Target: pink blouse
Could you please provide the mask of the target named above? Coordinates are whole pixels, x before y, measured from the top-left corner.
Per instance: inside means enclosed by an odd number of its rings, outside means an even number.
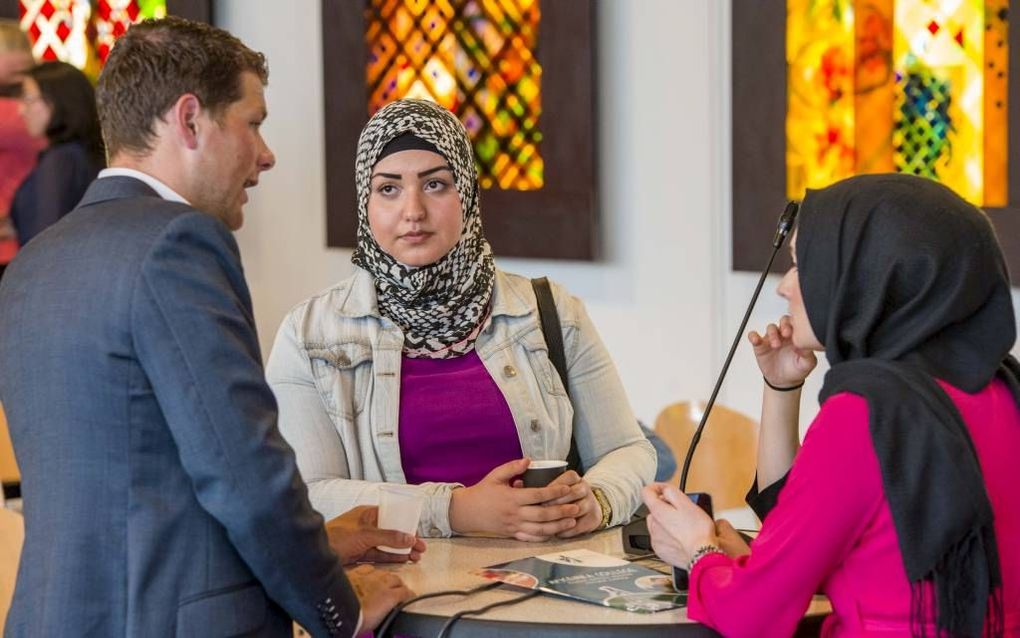
[[[16,190],[35,165],[37,153],[45,146],[45,141],[32,138],[28,133],[19,112],[19,100],[12,98],[0,98],[0,218],[7,217]],[[17,250],[18,244],[14,237],[6,239],[0,238],[0,264],[7,264],[12,260]]]
[[[826,401],[809,429],[775,507],[768,515],[749,555],[735,560],[715,553],[699,561],[690,577],[689,616],[718,630],[725,636],[791,636],[815,592],[827,594],[835,611],[824,623],[822,636],[910,636],[911,587],[905,573],[889,506],[884,495],[878,463],[869,432],[867,400],[857,395],[842,392]],[[1004,382],[997,380],[973,396],[941,383],[960,411],[974,441],[994,513],[1001,571],[1005,636],[1020,636],[1020,449],[1020,410]]]

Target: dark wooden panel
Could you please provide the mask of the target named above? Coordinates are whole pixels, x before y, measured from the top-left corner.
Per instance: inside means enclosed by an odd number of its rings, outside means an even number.
[[[19,19],[19,0],[0,0],[0,18]]]
[[[167,0],[167,13],[192,20],[213,23],[215,16],[213,12],[212,0]]]
[[[323,0],[322,5],[324,100],[326,169],[327,246],[353,246],[356,234],[357,216],[354,171],[357,140],[361,129],[368,120],[368,99],[365,74],[367,54],[364,38],[364,14],[365,4],[363,0]]]
[[[484,228],[496,254],[503,256],[579,259],[594,259],[599,253],[598,241],[594,117],[594,10],[591,0],[558,0],[543,4],[537,55],[543,71],[541,128],[545,134],[541,147],[545,172],[545,188],[535,191],[482,190],[481,201]],[[356,198],[354,182],[354,160],[357,138],[368,117],[365,75],[367,53],[364,41],[364,1],[322,0],[326,161],[327,243],[331,246],[354,246],[356,229]]]
[[[776,223],[786,204],[785,143],[786,82],[785,41],[786,0],[734,0],[732,15],[732,147],[733,159],[732,268],[739,271],[761,271],[769,260]],[[781,251],[771,269],[775,272],[785,271],[790,263],[788,252]]]

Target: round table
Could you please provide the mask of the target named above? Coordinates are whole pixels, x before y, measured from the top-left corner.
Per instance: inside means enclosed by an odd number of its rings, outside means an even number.
[[[494,608],[481,616],[464,616],[456,622],[448,636],[522,637],[543,633],[547,635],[619,638],[624,630],[627,637],[675,635],[694,636],[716,636],[715,631],[688,619],[686,608],[647,614],[634,613],[557,597],[544,593],[515,605]],[[439,591],[468,589],[490,582],[471,572],[491,565],[556,551],[585,549],[620,557],[624,556],[620,527],[570,540],[558,540],[541,543],[526,543],[509,539],[471,538],[430,539],[421,563],[379,567],[396,571],[418,595]],[[435,637],[448,619],[456,613],[521,596],[525,591],[506,585],[467,596],[451,596],[424,600],[410,605],[395,619],[389,635]],[[819,625],[832,608],[824,597],[818,596],[812,601],[797,634],[817,635]],[[638,561],[643,565],[655,568],[654,562]]]

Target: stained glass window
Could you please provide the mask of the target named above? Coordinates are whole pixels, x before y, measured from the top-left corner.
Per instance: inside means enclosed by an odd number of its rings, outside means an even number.
[[[61,60],[77,66],[93,77],[97,76],[115,41],[132,24],[144,19],[164,17],[166,13],[166,0],[20,0],[20,24],[31,40],[35,57],[40,60]]]
[[[541,16],[539,0],[369,0],[366,9],[366,25],[368,108],[369,116],[389,102],[406,96],[433,100],[455,113],[462,120],[473,142],[482,187],[521,190],[541,189],[544,183],[540,120],[542,111],[541,90],[542,67],[535,57]]]
[[[821,187],[854,174],[893,171],[913,173],[944,182],[970,201],[988,207],[1005,206],[1007,201],[1007,34],[1008,0],[787,0],[787,195],[801,198],[806,188]]]

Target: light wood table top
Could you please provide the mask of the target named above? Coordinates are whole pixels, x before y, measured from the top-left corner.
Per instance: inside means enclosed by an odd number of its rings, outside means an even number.
[[[647,614],[634,613],[542,594],[518,604],[494,609],[478,617],[463,617],[454,626],[450,636],[521,636],[539,633],[558,636],[604,636],[618,638],[625,628],[628,637],[648,635],[716,635],[711,630],[688,619],[686,608]],[[543,543],[526,543],[508,539],[473,538],[429,539],[427,550],[419,564],[380,567],[396,571],[418,595],[445,590],[469,589],[490,582],[472,572],[486,566],[557,551],[585,549],[620,557],[624,556],[620,527],[572,540],[560,540]],[[448,618],[459,612],[518,597],[527,590],[504,586],[467,596],[452,596],[425,600],[412,604],[397,618],[391,635],[423,636],[434,637]],[[831,608],[825,597],[815,597],[805,617],[815,629]],[[662,563],[643,560],[636,564],[668,570]]]

